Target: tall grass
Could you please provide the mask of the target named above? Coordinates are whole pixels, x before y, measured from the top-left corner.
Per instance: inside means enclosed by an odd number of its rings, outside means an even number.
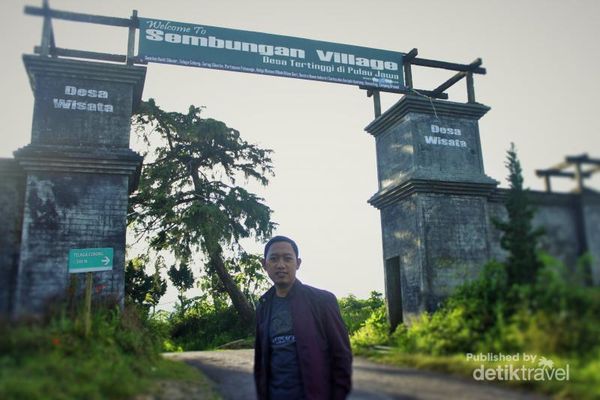
[[[63,313],[55,316],[46,322],[26,322],[0,325],[0,399],[125,399],[139,393],[151,390],[153,383],[161,379],[187,379],[199,381],[203,379],[195,372],[184,365],[164,360],[159,356],[163,338],[156,334],[151,325],[138,311],[130,307],[121,312],[117,309],[98,311],[93,315],[91,335],[84,337],[81,318],[74,318]]]

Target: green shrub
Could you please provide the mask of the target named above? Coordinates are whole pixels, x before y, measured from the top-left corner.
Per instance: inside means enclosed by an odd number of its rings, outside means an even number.
[[[399,347],[405,351],[426,353],[434,355],[448,354],[460,352],[470,351],[473,341],[475,333],[468,322],[465,318],[465,309],[459,306],[445,309],[441,312],[437,312],[430,315],[424,314],[408,329],[401,329],[394,333],[393,338]]]
[[[355,296],[351,294],[346,297],[340,298],[339,303],[341,314],[349,334],[351,335],[364,325],[364,324],[374,311],[384,306],[384,302],[382,294],[376,291],[372,291],[369,298],[365,300],[356,298]]]
[[[401,325],[391,338],[402,351],[441,355],[471,352],[484,352],[507,353],[526,352],[545,353],[584,357],[592,350],[600,346],[600,291],[596,288],[585,287],[569,281],[567,269],[559,262],[547,256],[540,256],[544,266],[540,271],[535,285],[515,285],[508,287],[502,264],[494,262],[485,265],[480,278],[462,286],[433,314],[422,314],[408,327]]]
[[[229,342],[239,339],[245,338],[253,334],[240,319],[235,309],[231,306],[227,306],[216,308],[201,298],[193,304],[182,317],[177,314],[173,315],[171,320],[170,335],[170,348],[165,348],[166,351],[172,351],[179,348],[187,351],[212,349]]]
[[[390,327],[386,315],[386,311],[384,306],[380,306],[379,308],[372,312],[369,318],[365,322],[362,327],[352,334],[350,338],[352,347],[358,350],[362,348],[367,348],[372,346],[389,344],[390,340]]]

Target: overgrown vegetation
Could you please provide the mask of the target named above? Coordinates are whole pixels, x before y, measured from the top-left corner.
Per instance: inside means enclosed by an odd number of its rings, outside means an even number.
[[[251,346],[254,342],[250,339],[254,332],[253,327],[249,327],[246,322],[240,319],[237,311],[232,305],[227,292],[214,275],[207,275],[198,282],[203,294],[189,299],[186,293],[197,281],[187,265],[173,266],[166,271],[172,285],[178,289],[178,301],[172,312],[161,311],[157,312],[149,308],[154,304],[155,297],[150,296],[153,291],[144,296],[144,292],[153,287],[150,282],[156,282],[156,276],[147,275],[143,270],[127,271],[131,268],[136,268],[136,262],[128,262],[126,275],[136,279],[126,279],[126,295],[127,301],[135,304],[147,313],[153,322],[153,327],[164,336],[163,351],[201,350],[212,349],[236,340],[245,339],[245,347]],[[227,259],[224,263],[232,279],[251,305],[258,301],[258,297],[271,286],[261,264],[261,256],[243,253],[240,257]],[[159,260],[159,270],[166,269],[163,261]]]
[[[551,381],[507,381],[512,384],[530,385],[544,391],[570,398],[595,398],[600,391],[600,293],[597,288],[586,287],[573,283],[570,270],[561,263],[546,255],[541,255],[542,266],[533,285],[514,285],[508,288],[505,270],[502,264],[493,262],[486,265],[480,278],[461,287],[435,313],[422,315],[409,326],[400,324],[392,334],[383,308],[374,311],[361,329],[351,336],[354,353],[372,356],[384,361],[437,369],[471,376],[473,369],[482,363],[491,368],[501,364],[487,362],[475,363],[467,361],[466,353],[520,354],[527,353],[550,359],[555,363],[555,367],[570,365],[570,383]],[[393,349],[391,354],[381,354],[373,351],[375,346],[387,345]]]
[[[128,307],[122,312],[117,309],[100,311],[94,314],[91,335],[84,338],[81,320],[63,313],[44,323],[21,323],[15,326],[0,325],[0,399],[126,399],[141,393],[157,394],[159,382],[184,381],[191,385],[197,386],[197,390],[208,398],[216,398],[204,377],[194,369],[181,363],[164,360],[160,355],[163,339],[155,328],[154,323],[143,318],[143,314],[133,307]]]
[[[499,363],[485,361],[474,363],[465,359],[468,353],[518,354],[529,353],[551,360],[555,367],[570,365],[570,382],[546,381],[504,381],[513,384],[528,385],[561,397],[576,398],[597,398],[600,392],[600,289],[585,285],[589,264],[589,256],[583,256],[577,266],[568,267],[537,249],[537,239],[542,233],[532,227],[533,208],[528,204],[526,192],[523,188],[520,165],[513,146],[510,148],[507,163],[511,188],[507,203],[508,221],[495,223],[503,233],[502,245],[509,255],[504,263],[493,261],[484,266],[479,278],[458,288],[435,313],[421,315],[409,325],[400,324],[392,334],[383,307],[374,311],[364,325],[352,335],[351,340],[355,353],[370,355],[383,361],[437,369],[471,376],[475,368],[481,364],[495,368]],[[372,350],[379,345],[391,346],[392,351],[383,355]],[[513,365],[518,368],[523,364],[522,360]]]
[[[385,314],[383,295],[377,291],[372,291],[369,298],[365,300],[359,299],[351,294],[348,296],[339,299],[339,303],[341,314],[350,335],[351,335],[364,326],[365,322],[370,318],[372,313],[376,310],[384,311],[384,318]]]

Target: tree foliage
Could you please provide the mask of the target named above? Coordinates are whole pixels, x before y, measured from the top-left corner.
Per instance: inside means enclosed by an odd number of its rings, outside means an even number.
[[[253,318],[253,308],[235,282],[225,262],[226,252],[231,249],[239,249],[239,239],[251,237],[263,240],[272,233],[271,210],[261,198],[242,187],[237,183],[253,181],[263,185],[268,184],[268,176],[273,175],[270,151],[244,141],[239,132],[219,120],[201,118],[201,108],[191,106],[186,114],[162,111],[152,99],[143,103],[133,120],[136,130],[149,147],[137,192],[132,197],[132,208],[129,216],[135,233],[147,237],[151,248],[157,251],[170,251],[180,263],[189,264],[195,254],[202,252],[208,259],[208,271],[216,276],[231,299],[241,318],[250,323]]]
[[[156,307],[159,303],[160,298],[166,293],[167,288],[167,284],[166,280],[161,277],[160,272],[165,266],[162,257],[158,257],[155,263],[154,268],[155,270],[152,276],[152,286],[150,290],[146,295],[145,302],[152,306],[152,314],[155,314],[156,310]]]
[[[385,305],[382,294],[376,291],[371,291],[369,299],[359,299],[352,294],[349,295],[340,299],[339,303],[341,314],[349,333],[352,334],[364,325],[365,321],[371,316],[373,312],[380,309],[384,309],[384,305]]]
[[[234,281],[246,298],[255,306],[258,298],[270,285],[270,281],[264,270],[262,263],[262,255],[245,253],[241,253],[240,255],[226,259],[225,264]],[[210,264],[206,266],[207,274],[201,278],[200,286],[205,292],[209,293],[213,301],[213,305],[218,309],[227,307],[227,292],[217,275],[211,268]]]
[[[496,227],[502,231],[501,244],[502,248],[508,251],[508,258],[505,264],[509,284],[531,284],[535,282],[537,271],[542,267],[537,255],[539,238],[544,232],[540,229],[534,229],[532,223],[535,211],[528,198],[527,190],[523,186],[523,179],[521,166],[518,159],[515,146],[511,142],[511,146],[507,153],[506,166],[509,172],[508,178],[510,185],[506,202],[506,208],[508,215],[508,221],[493,220]]]
[[[155,271],[152,275],[148,275],[145,271],[148,260],[148,256],[139,256],[128,261],[125,270],[125,294],[128,299],[134,303],[145,306],[146,308],[153,307],[153,313],[161,297],[166,293],[167,285],[166,281],[160,276],[160,265],[161,259],[157,260],[155,267]]]
[[[181,262],[178,269],[176,265],[171,266],[168,271],[168,275],[175,288],[178,290],[178,298],[180,302],[180,310],[181,315],[185,314],[186,309],[189,302],[185,296],[185,292],[190,289],[194,287],[194,277],[193,273],[187,264]]]
[[[125,296],[134,303],[141,305],[144,303],[147,293],[151,290],[153,281],[152,277],[147,275],[145,271],[145,259],[138,257],[128,261],[125,270]]]

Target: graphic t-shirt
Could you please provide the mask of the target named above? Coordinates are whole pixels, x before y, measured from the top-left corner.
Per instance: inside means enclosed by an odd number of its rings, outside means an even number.
[[[271,362],[269,386],[270,396],[270,400],[287,400],[304,399],[303,390],[298,361],[295,336],[293,331],[291,311],[288,298],[284,297],[279,297],[275,295],[273,299],[271,314],[269,333],[271,352]]]

